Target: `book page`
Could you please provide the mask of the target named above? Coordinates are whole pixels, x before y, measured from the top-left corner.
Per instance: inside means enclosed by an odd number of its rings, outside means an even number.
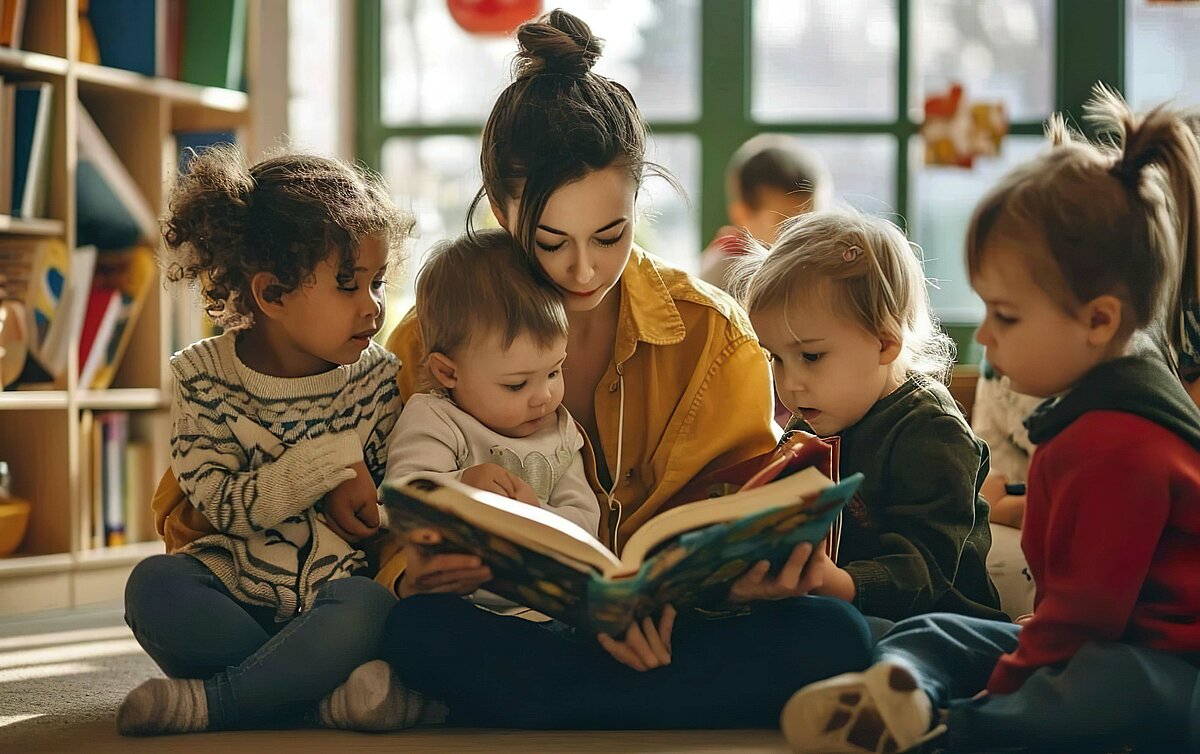
[[[833,484],[831,480],[814,467],[809,467],[782,479],[750,490],[712,499],[689,503],[662,513],[648,521],[629,538],[622,553],[620,573],[633,573],[638,570],[646,555],[659,545],[685,532],[715,523],[731,521],[774,508],[797,505]]]
[[[398,481],[398,488],[451,515],[523,547],[548,555],[568,564],[582,564],[602,574],[619,568],[620,561],[601,543],[576,524],[550,511],[477,489],[452,480],[433,480],[417,472]]]

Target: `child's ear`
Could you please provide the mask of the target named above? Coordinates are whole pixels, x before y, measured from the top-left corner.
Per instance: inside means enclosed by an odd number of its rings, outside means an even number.
[[[902,349],[902,344],[899,340],[885,336],[880,339],[880,365],[890,365],[899,357]]]
[[[282,315],[284,289],[275,275],[268,272],[258,272],[253,275],[250,281],[251,290],[255,304],[267,317],[275,319]]]
[[[431,352],[427,359],[428,368],[438,383],[445,389],[453,389],[458,382],[457,367],[453,360],[439,352]]]
[[[1110,295],[1102,295],[1085,304],[1083,314],[1083,320],[1088,328],[1087,339],[1090,345],[1098,347],[1107,347],[1121,332],[1122,303],[1117,297]]]

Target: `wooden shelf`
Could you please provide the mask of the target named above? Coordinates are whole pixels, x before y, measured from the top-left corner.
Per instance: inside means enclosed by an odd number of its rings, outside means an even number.
[[[8,390],[0,393],[0,411],[7,410],[43,410],[66,409],[68,405],[68,395],[66,391],[60,390]]]
[[[132,564],[152,555],[165,553],[165,544],[161,539],[149,542],[141,542],[112,547],[107,547],[82,550],[74,556],[74,563],[77,568],[82,570],[104,568],[125,564]]]
[[[73,565],[75,557],[68,553],[59,553],[57,554],[35,555],[16,555],[0,559],[0,578],[22,575],[57,572],[69,568]]]
[[[239,91],[210,87],[205,87],[168,79],[148,77],[139,73],[87,63],[75,64],[81,90],[96,88],[121,91],[166,99],[175,104],[231,113],[244,113],[248,110],[249,99],[247,94]]]
[[[111,382],[122,387],[90,391],[76,379],[82,366],[73,358],[60,382],[0,392],[0,458],[13,468],[12,493],[34,503],[22,545],[25,553],[0,560],[0,616],[120,599],[131,568],[145,558],[165,551],[154,532],[149,498],[128,504],[128,533],[143,541],[112,548],[90,546],[103,522],[97,520],[97,477],[110,454],[103,454],[103,425],[98,429],[95,412],[126,412],[130,447],[137,447],[138,498],[148,497],[169,460],[171,380],[167,365],[178,332],[195,332],[195,327],[175,327],[182,318],[199,317],[199,311],[176,305],[156,282],[142,301],[137,318],[129,323],[127,345]],[[253,136],[253,100],[246,92],[196,85],[77,60],[77,0],[31,0],[24,30],[25,50],[0,47],[0,75],[7,83],[28,80],[49,82],[53,88],[46,166],[46,218],[26,219],[0,214],[0,240],[32,245],[44,238],[60,238],[68,250],[77,246],[79,214],[76,199],[80,160],[78,125],[85,112],[95,122],[155,217],[161,216],[178,163],[174,134],[185,132],[232,132],[238,142],[247,143]],[[166,46],[165,25],[160,23],[146,43],[161,55]],[[245,71],[250,82],[261,62],[251,38]],[[69,336],[70,356],[78,354],[82,333]],[[249,3],[247,25],[252,29],[257,3]],[[161,11],[164,0],[151,1]]]
[[[28,219],[24,218],[17,218],[7,215],[0,215],[0,233],[6,234],[19,235],[63,236],[65,229],[65,223],[61,220],[45,218]]]
[[[80,408],[98,410],[141,410],[165,408],[169,406],[169,399],[162,390],[155,388],[117,388],[104,390],[80,390],[78,394]]]
[[[65,59],[39,53],[5,47],[0,47],[0,73],[13,72],[21,73],[48,74],[59,76],[65,75],[69,67],[69,62]]]

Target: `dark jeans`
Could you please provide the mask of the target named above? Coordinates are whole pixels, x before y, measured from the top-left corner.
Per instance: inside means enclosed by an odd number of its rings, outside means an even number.
[[[672,637],[672,664],[645,672],[633,671],[610,657],[592,636],[578,635],[556,623],[549,626],[487,612],[456,596],[420,595],[401,600],[391,612],[385,631],[383,654],[406,685],[447,702],[453,725],[547,729],[589,729],[775,727],[784,702],[805,684],[843,672],[865,669],[870,657],[870,636],[862,617],[849,603],[823,597],[802,597],[783,601],[756,603],[751,614],[710,621],[680,615]]]
[[[397,601],[386,588],[362,576],[329,581],[318,589],[313,606],[286,623],[275,623],[273,608],[241,604],[200,561],[185,555],[157,555],[136,565],[125,588],[126,621],[140,644],[168,677],[204,679],[210,727],[215,729],[261,725],[293,717],[339,685],[360,664],[378,658],[380,636],[388,613]]]
[[[1149,746],[1145,751],[1200,752],[1200,687],[1196,665],[1181,656],[1114,642],[1088,642],[1064,665],[1039,669],[1014,693],[971,700],[985,686],[1001,655],[1016,649],[1020,626],[951,614],[934,614],[902,620],[878,642],[874,659],[900,661],[912,668],[936,709],[949,709],[948,740],[954,751],[1025,746],[1037,751],[1095,750],[1096,745],[1131,743]]]

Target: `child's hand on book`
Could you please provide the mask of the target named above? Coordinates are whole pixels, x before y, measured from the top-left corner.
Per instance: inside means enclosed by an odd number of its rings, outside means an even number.
[[[349,467],[356,472],[355,478],[343,482],[324,497],[323,504],[326,525],[336,534],[347,542],[353,543],[375,534],[379,527],[378,494],[369,471],[364,462],[359,462]]]
[[[602,633],[597,636],[599,643],[611,656],[623,664],[640,672],[669,665],[671,660],[671,638],[676,612],[672,605],[665,605],[657,626],[652,618],[644,618],[640,624],[636,621],[632,623],[627,631],[624,641],[617,641],[607,634]]]
[[[497,464],[491,463],[485,463],[464,469],[461,480],[463,483],[481,490],[498,494],[502,496],[535,506],[539,504],[536,494],[528,483]]]
[[[770,564],[767,560],[758,562],[739,578],[730,589],[729,602],[740,603],[762,600],[775,600],[805,595],[821,586],[824,569],[820,567],[824,549],[815,555],[812,543],[805,542],[797,545],[777,575],[772,578],[769,574]]]
[[[405,570],[401,577],[397,591],[400,598],[406,598],[415,594],[428,593],[471,594],[493,578],[488,566],[482,565],[480,558],[474,555],[432,552],[428,547],[440,543],[442,539],[440,533],[433,529],[416,529],[407,534]]]

